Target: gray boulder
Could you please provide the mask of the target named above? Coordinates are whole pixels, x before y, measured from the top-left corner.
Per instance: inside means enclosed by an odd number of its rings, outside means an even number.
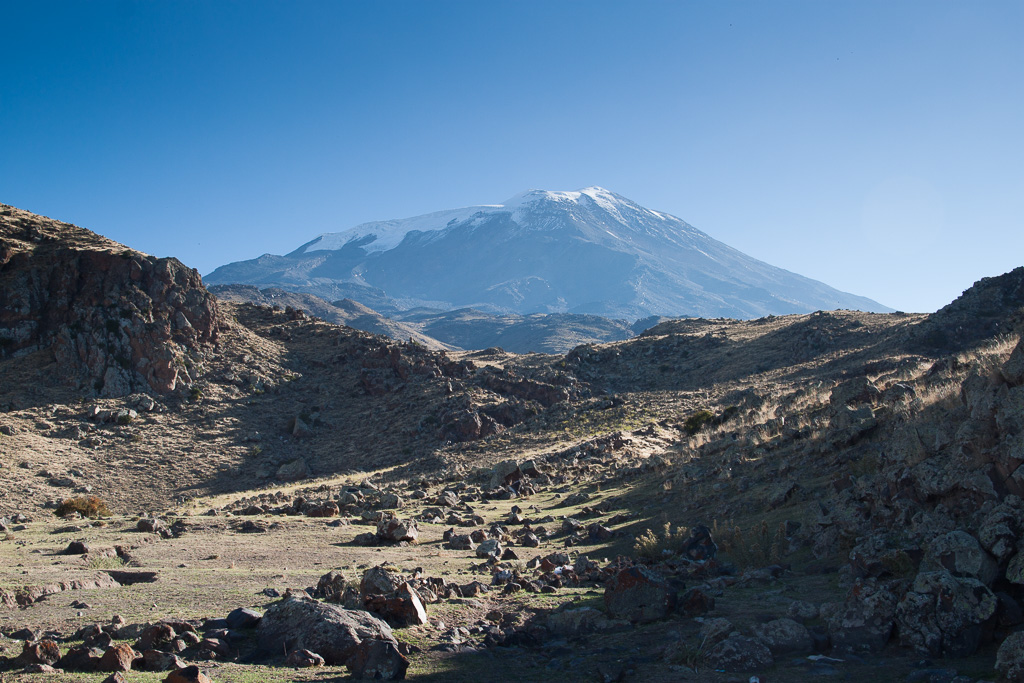
[[[503,549],[499,541],[495,539],[487,539],[480,543],[476,548],[476,556],[483,559],[490,557],[499,557],[501,554]]]
[[[264,614],[257,631],[260,649],[272,655],[282,655],[297,649],[305,649],[320,655],[328,665],[344,665],[359,652],[363,643],[377,641],[397,647],[397,642],[386,622],[363,611],[347,610],[336,605],[320,602],[304,597],[290,597],[271,606]]]
[[[987,586],[998,576],[998,568],[995,561],[981,546],[977,539],[965,531],[955,530],[936,538],[929,546],[921,565],[922,571],[934,571],[945,570],[957,576],[968,576],[976,578]]]
[[[846,601],[842,603],[827,603],[821,606],[820,613],[826,624],[833,646],[840,651],[855,651],[864,649],[875,652],[879,651],[886,645],[893,631],[897,601],[897,596],[885,586],[872,581],[857,581],[851,590]]]
[[[1016,632],[1010,634],[999,647],[996,657],[996,669],[1005,681],[1012,683],[1019,683],[1024,682],[1024,632]]]
[[[919,573],[910,589],[899,603],[896,612],[896,622],[900,636],[900,644],[929,656],[967,657],[976,651],[982,634],[982,624],[996,613],[997,597],[976,578],[953,576],[948,570]]]

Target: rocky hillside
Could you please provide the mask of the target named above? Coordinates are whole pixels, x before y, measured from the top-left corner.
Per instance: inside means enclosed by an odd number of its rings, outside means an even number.
[[[500,675],[521,680],[789,680],[1024,681],[1024,351],[1020,270],[983,280],[932,316],[842,311],[740,320],[663,320],[633,339],[578,346],[565,355],[429,349],[318,320],[297,309],[224,302],[213,305],[211,337],[169,335],[186,360],[204,354],[187,392],[160,393],[146,384],[127,396],[102,396],[66,379],[90,372],[88,359],[59,359],[42,314],[75,306],[38,297],[40,292],[91,293],[43,267],[37,287],[27,260],[91,263],[82,253],[121,259],[119,248],[83,230],[9,213],[0,283],[16,274],[33,295],[19,299],[34,325],[0,360],[0,672],[26,682],[50,665],[99,678],[98,670],[200,667],[217,681],[289,681],[341,676],[477,681]],[[88,495],[98,495],[113,516],[89,520]],[[177,285],[150,305],[167,315],[179,298]],[[96,333],[106,330],[105,318],[76,313]],[[35,240],[26,222],[58,237]],[[161,262],[133,254],[141,272]],[[359,635],[323,639],[334,628]]]
[[[132,250],[79,227],[43,218],[9,206],[0,205],[0,352],[5,358],[41,351],[56,359],[55,373],[88,395],[123,396],[138,390],[166,394],[191,385],[202,372],[205,349],[216,342],[219,326],[216,301],[204,290],[199,273],[174,259],[158,259]]]

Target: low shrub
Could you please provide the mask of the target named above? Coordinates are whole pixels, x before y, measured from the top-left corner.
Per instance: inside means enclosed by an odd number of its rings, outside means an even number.
[[[77,512],[83,517],[92,518],[108,517],[112,514],[104,501],[96,496],[88,496],[67,499],[60,504],[56,510],[55,514],[62,517]]]

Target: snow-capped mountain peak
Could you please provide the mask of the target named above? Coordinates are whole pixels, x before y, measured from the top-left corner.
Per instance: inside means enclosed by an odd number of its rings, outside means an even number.
[[[313,293],[330,298],[367,296],[367,306],[390,300],[396,308],[419,306],[454,308],[465,306],[520,313],[569,311],[623,317],[699,315],[706,316],[750,317],[834,308],[886,309],[876,302],[841,292],[820,283],[760,262],[724,244],[670,214],[653,211],[604,188],[593,186],[573,191],[527,190],[499,204],[468,206],[402,219],[365,223],[342,232],[322,234],[288,255],[225,265],[206,278],[212,284],[257,284]]]

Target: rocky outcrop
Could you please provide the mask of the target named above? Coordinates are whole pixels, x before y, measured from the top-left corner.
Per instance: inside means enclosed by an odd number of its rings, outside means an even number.
[[[122,396],[137,391],[166,394],[191,384],[203,371],[204,347],[216,341],[220,324],[216,301],[204,288],[199,273],[172,258],[156,258],[126,248],[83,229],[0,205],[0,334],[0,354],[7,356],[38,350],[48,350],[57,362],[59,374],[83,389],[105,396]]]

